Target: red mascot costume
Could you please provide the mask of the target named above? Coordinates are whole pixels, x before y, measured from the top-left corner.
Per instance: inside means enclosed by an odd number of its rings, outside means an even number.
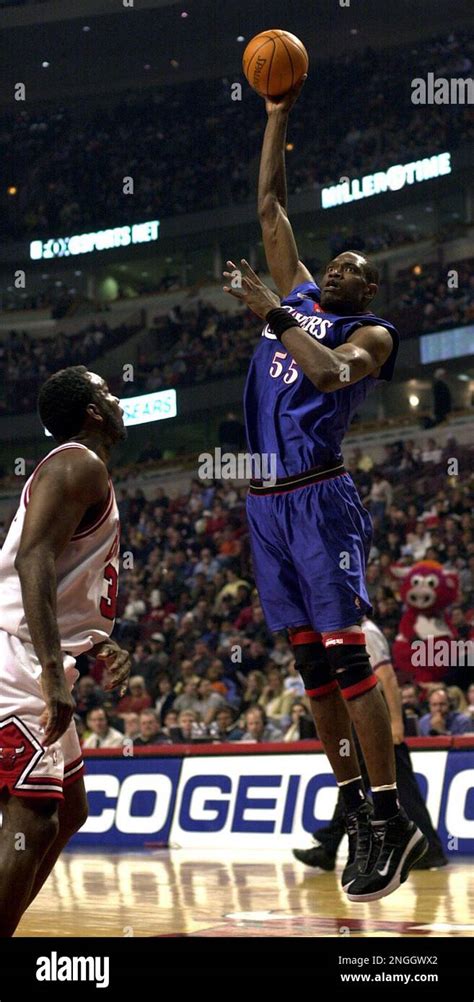
[[[445,610],[456,601],[458,590],[458,578],[456,573],[445,571],[440,563],[433,561],[422,561],[410,568],[398,568],[393,571],[397,578],[404,577],[400,593],[405,606],[405,610],[400,621],[398,634],[393,645],[392,654],[395,667],[411,681],[422,684],[442,681],[449,671],[449,641],[454,640],[457,634]]]

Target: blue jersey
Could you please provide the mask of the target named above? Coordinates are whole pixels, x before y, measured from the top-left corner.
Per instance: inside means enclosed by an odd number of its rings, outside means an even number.
[[[294,288],[281,304],[310,335],[332,350],[343,344],[360,326],[383,325],[393,338],[393,349],[377,378],[370,375],[345,388],[323,393],[307,378],[267,324],[251,361],[244,393],[244,410],[249,451],[260,456],[275,454],[277,458],[276,477],[286,477],[341,459],[341,445],[354,413],[360,407],[369,391],[378,381],[391,379],[398,349],[398,334],[392,324],[369,313],[344,316],[323,312],[320,305],[320,289],[315,283],[307,281]]]

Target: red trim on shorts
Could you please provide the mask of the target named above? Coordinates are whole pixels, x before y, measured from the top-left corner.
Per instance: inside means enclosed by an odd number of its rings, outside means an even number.
[[[81,759],[81,764],[79,768],[70,775],[66,775],[66,769],[63,784],[64,788],[68,787],[78,779],[83,777],[84,773],[84,764]]]
[[[79,764],[83,764],[83,758],[82,754],[79,756],[74,760],[66,764],[64,770],[64,774],[67,774],[69,772]]]
[[[323,637],[323,643],[325,647],[332,646],[339,646],[340,644],[365,645],[365,633],[348,633],[335,631],[327,634]],[[333,641],[337,641],[337,643],[333,643]]]
[[[319,698],[333,691],[338,688],[338,683],[334,680],[324,685],[310,690],[305,690],[307,696],[315,698]]]
[[[53,799],[63,801],[64,799],[63,793],[51,791],[41,792],[43,791],[33,791],[12,789],[8,788],[10,794],[14,796],[34,798],[35,799]]]
[[[341,690],[343,696],[346,700],[350,700],[368,691],[378,684],[376,676],[373,674],[352,686],[342,689]]]
[[[314,631],[303,628],[295,628],[293,633],[290,629],[290,642],[293,646],[301,644],[317,643],[322,641],[322,635]]]

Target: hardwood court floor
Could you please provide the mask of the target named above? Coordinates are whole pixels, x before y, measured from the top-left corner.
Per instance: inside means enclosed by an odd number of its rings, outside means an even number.
[[[205,937],[306,936],[474,936],[474,859],[463,857],[442,870],[414,872],[396,893],[378,902],[355,904],[348,901],[339,884],[341,863],[333,874],[310,869],[296,862],[288,851],[183,850],[130,852],[69,851],[63,854],[42,891],[20,923],[16,936],[141,936],[180,935]]]

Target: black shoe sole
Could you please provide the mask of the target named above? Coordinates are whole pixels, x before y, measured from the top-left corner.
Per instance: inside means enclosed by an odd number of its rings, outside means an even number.
[[[417,829],[407,847],[408,851],[406,856],[401,865],[397,870],[388,884],[376,891],[370,892],[366,894],[350,894],[350,884],[346,892],[348,899],[355,902],[364,902],[378,900],[393,893],[407,878],[410,871],[416,862],[422,858],[428,850],[429,844],[425,836]]]

